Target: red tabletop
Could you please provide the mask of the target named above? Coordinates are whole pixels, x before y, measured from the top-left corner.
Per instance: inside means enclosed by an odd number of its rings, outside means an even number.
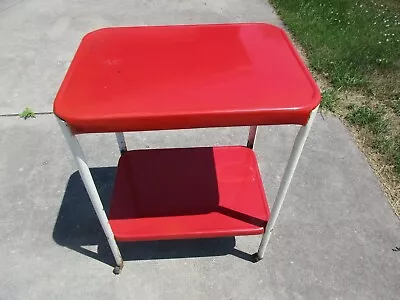
[[[283,30],[271,24],[245,24],[195,25],[105,28],[89,33],[83,38],[54,102],[54,113],[72,126],[75,131],[83,133],[170,129],[225,126],[287,124],[306,124],[310,113],[320,102],[320,93],[316,84]]]

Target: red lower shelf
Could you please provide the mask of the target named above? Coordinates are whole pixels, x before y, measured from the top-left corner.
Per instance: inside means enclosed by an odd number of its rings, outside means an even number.
[[[122,241],[198,238],[258,234],[262,233],[269,216],[269,211],[254,151],[245,147],[228,147],[140,150],[130,151],[122,155],[119,161],[110,213],[110,223],[116,239]]]

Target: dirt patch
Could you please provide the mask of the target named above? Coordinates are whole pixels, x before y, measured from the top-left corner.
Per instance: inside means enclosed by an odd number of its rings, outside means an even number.
[[[364,130],[358,130],[345,122],[350,131],[352,135],[355,139],[360,150],[364,153],[373,169],[379,180],[383,190],[389,201],[394,210],[395,214],[400,218],[400,182],[397,177],[393,166],[387,164],[385,158],[375,150],[371,147],[369,145],[372,139],[369,133]]]

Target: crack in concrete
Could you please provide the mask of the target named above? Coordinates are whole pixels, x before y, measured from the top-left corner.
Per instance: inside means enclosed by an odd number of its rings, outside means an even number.
[[[22,3],[26,1],[27,0],[21,0],[8,6],[1,10],[0,9],[0,14],[12,8],[17,5]]]
[[[0,117],[19,117],[19,113],[8,113],[6,114],[0,114]],[[50,115],[54,113],[51,111],[47,111],[45,112],[35,112],[35,115]]]

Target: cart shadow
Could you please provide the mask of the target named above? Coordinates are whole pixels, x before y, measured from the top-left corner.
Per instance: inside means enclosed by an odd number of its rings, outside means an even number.
[[[114,267],[115,263],[112,254],[79,174],[79,172],[75,172],[70,176],[55,225],[53,232],[53,238],[56,243],[60,245]],[[184,240],[152,241],[146,242],[129,242],[119,243],[122,256],[125,261],[136,260],[168,259],[175,258],[200,257],[232,255],[248,261],[253,261],[252,255],[241,251],[235,248],[236,242],[234,237],[225,237],[223,238],[215,238]],[[97,187],[105,209],[108,215],[109,203],[113,188],[116,171],[116,167],[105,167],[101,168],[92,168],[91,172]]]

